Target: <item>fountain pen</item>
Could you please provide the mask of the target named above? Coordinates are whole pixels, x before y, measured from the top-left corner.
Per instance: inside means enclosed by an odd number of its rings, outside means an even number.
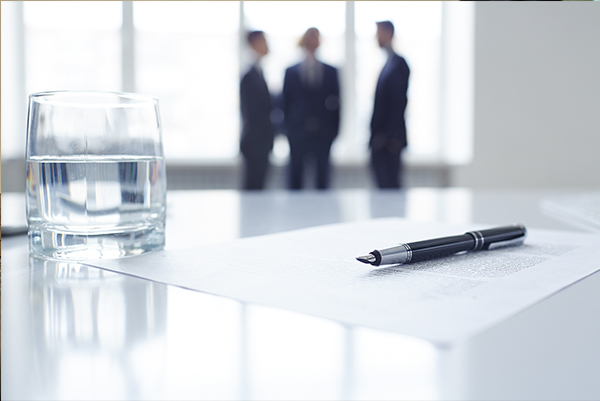
[[[466,252],[482,250],[487,250],[510,245],[519,245],[523,243],[526,235],[526,228],[522,225],[511,225],[477,231],[470,231],[460,235],[432,239],[409,243],[405,243],[385,249],[375,250],[364,256],[356,257],[358,261],[375,266],[394,264],[404,264],[448,256],[461,252]]]

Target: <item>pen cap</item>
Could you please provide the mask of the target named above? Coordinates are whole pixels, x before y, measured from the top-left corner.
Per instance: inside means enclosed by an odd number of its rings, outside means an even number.
[[[473,231],[466,233],[475,237],[476,243],[475,250],[480,249],[491,249],[503,246],[516,245],[522,244],[526,236],[527,230],[523,225],[515,224],[516,225],[505,226],[489,229],[477,231]]]

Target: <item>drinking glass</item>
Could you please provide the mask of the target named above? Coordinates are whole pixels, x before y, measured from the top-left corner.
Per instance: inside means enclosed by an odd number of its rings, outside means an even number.
[[[27,215],[30,252],[34,255],[63,259],[98,259],[122,257],[162,249],[165,243],[166,179],[161,133],[161,125],[157,99],[137,94],[105,92],[59,91],[32,94],[29,99],[26,160],[27,164]]]

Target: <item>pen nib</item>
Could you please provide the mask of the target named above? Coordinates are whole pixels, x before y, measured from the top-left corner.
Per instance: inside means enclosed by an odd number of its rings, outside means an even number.
[[[363,256],[361,256],[357,257],[356,259],[361,262],[364,263],[369,264],[373,264],[376,260],[375,256],[371,254]]]

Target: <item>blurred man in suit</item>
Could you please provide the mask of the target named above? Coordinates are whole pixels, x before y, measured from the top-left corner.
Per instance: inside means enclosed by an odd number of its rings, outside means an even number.
[[[288,188],[293,189],[302,189],[306,161],[314,161],[316,165],[316,189],[329,189],[330,171],[330,151],[332,144],[338,133],[340,120],[339,82],[337,69],[318,60],[315,54],[320,44],[320,34],[317,28],[309,28],[300,41],[300,46],[305,50],[306,56],[305,60],[300,63],[286,69],[283,90],[283,100],[284,124],[290,147],[290,159]]]
[[[407,91],[410,70],[404,58],[395,53],[392,47],[392,42],[394,35],[394,25],[389,21],[377,22],[377,39],[379,46],[387,52],[388,58],[381,72],[376,87],[373,113],[370,126],[371,130],[371,136],[369,144],[371,151],[371,163],[378,188],[400,188],[402,171],[401,152],[407,145],[406,125],[404,115],[407,104]]]
[[[259,190],[264,188],[269,164],[269,156],[273,146],[275,130],[271,120],[272,103],[271,96],[262,72],[260,61],[269,51],[264,32],[260,31],[253,31],[248,33],[247,40],[256,55],[254,63],[242,78],[240,88],[240,102],[243,126],[241,136],[240,149],[244,159],[244,168],[243,189],[248,190]]]

